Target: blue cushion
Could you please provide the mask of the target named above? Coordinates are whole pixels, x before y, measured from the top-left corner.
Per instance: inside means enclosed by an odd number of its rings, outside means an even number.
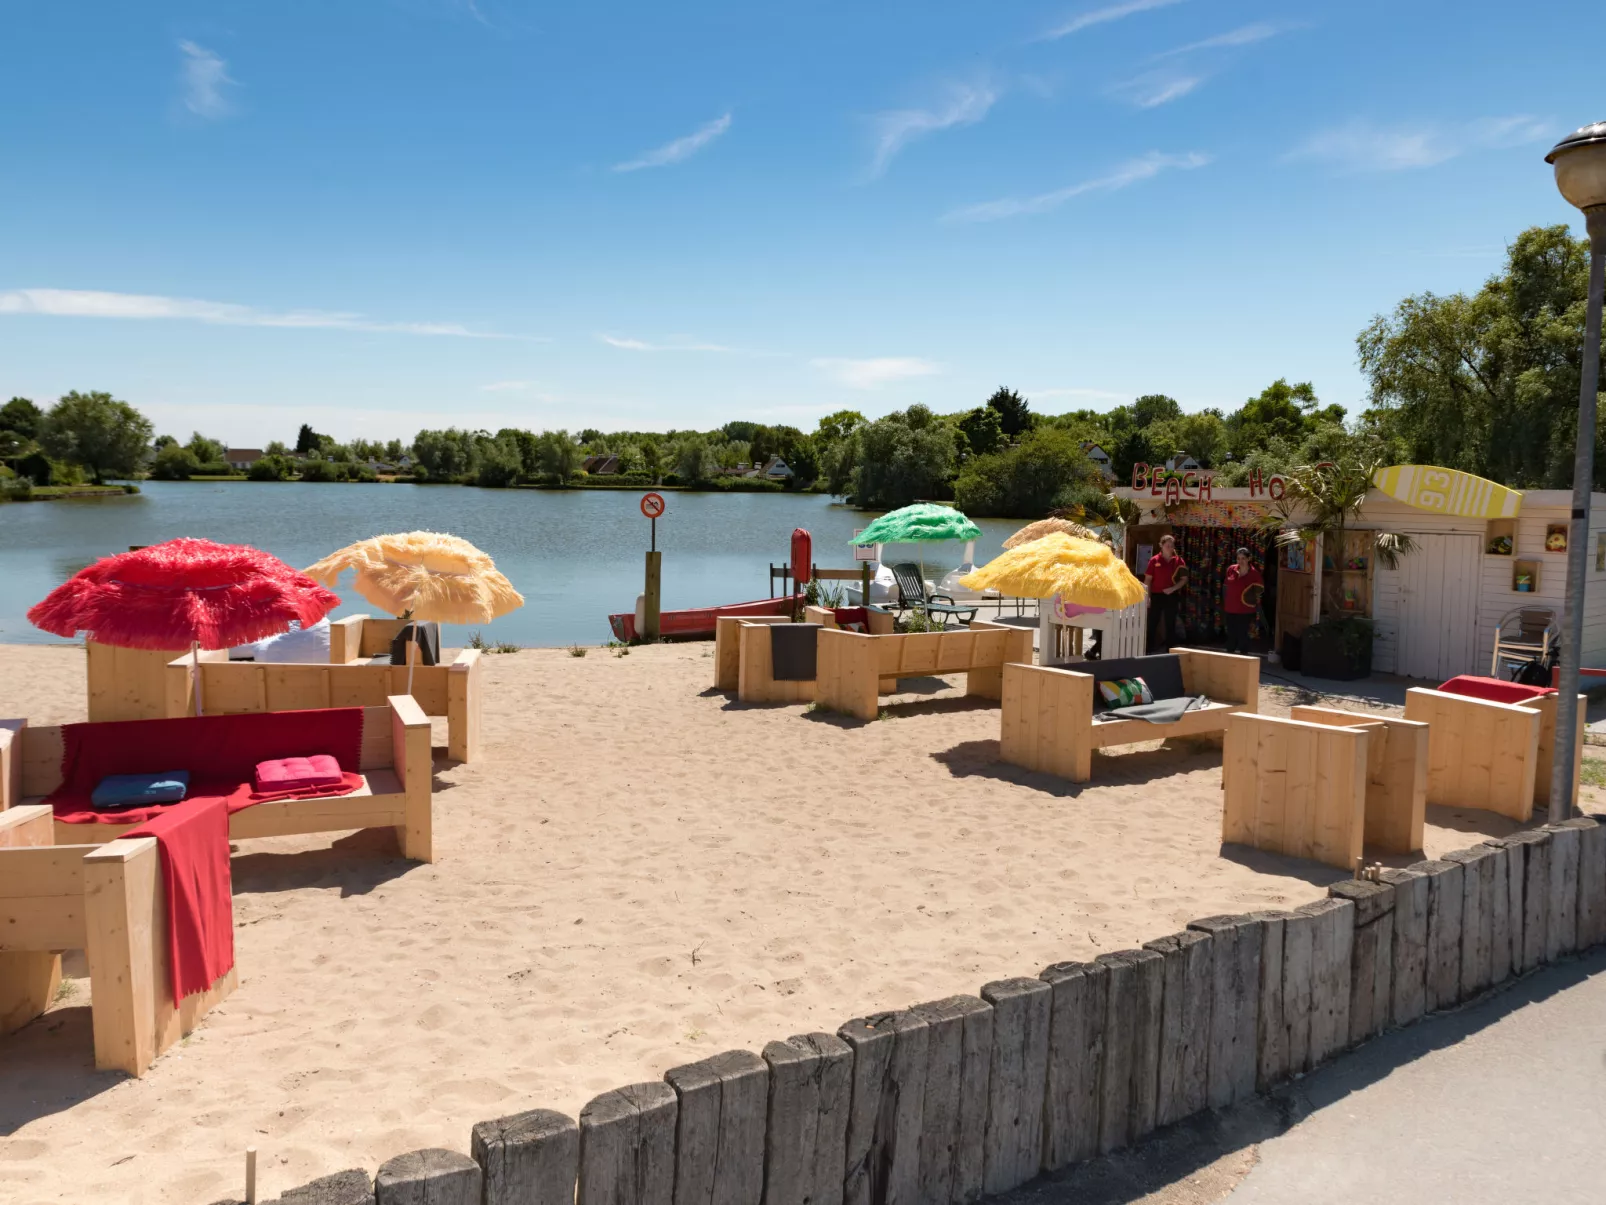
[[[92,793],[91,802],[94,808],[107,810],[177,802],[185,799],[190,775],[186,770],[146,774],[112,775],[101,780]]]

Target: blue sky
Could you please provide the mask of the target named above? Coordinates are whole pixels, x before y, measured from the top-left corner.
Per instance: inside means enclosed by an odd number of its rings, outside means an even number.
[[[876,415],[916,402],[956,411],[1008,383],[1049,413],[1166,391],[1189,408],[1234,406],[1278,376],[1314,380],[1321,398],[1354,407],[1364,397],[1352,340],[1368,319],[1412,291],[1472,289],[1499,266],[1505,242],[1526,225],[1574,220],[1541,158],[1558,136],[1605,114],[1598,47],[1556,33],[1599,23],[1596,5],[1376,0],[1299,4],[1267,0],[517,4],[504,0],[143,4],[10,1],[0,6],[0,393],[47,401],[69,389],[110,389],[180,436],[197,427],[240,446],[291,437],[302,420],[341,438],[409,436],[421,426],[671,428],[746,418],[804,426],[842,405]]]

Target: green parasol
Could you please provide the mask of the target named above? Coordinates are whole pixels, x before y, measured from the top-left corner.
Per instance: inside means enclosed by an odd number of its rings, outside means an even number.
[[[951,507],[929,503],[916,503],[881,515],[850,541],[856,545],[974,540],[982,534],[979,527],[961,512]]]

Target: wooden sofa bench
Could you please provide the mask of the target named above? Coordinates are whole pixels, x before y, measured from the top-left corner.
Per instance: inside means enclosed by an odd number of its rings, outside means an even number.
[[[1364,836],[1365,843],[1387,853],[1413,853],[1422,850],[1427,794],[1430,730],[1427,724],[1417,721],[1316,706],[1297,705],[1290,708],[1290,720],[1334,727],[1360,728],[1368,732]]]
[[[784,703],[809,702],[815,700],[818,671],[817,645],[815,673],[805,678],[776,678],[773,650],[776,639],[773,629],[782,625],[772,623],[756,624],[748,620],[738,620],[734,629],[737,654],[736,692],[740,701],[759,703]],[[803,623],[820,630],[839,628],[836,611],[829,607],[805,606]],[[869,635],[891,634],[896,623],[892,613],[881,608],[864,608]]]
[[[1350,726],[1319,723],[1239,712],[1227,717],[1223,764],[1222,841],[1315,861],[1349,871],[1362,855],[1366,820],[1369,750],[1379,734],[1372,725]]]
[[[1015,662],[1031,663],[1033,655],[1033,629],[973,620],[967,629],[935,632],[873,635],[828,628],[819,632],[815,700],[823,706],[870,721],[878,714],[878,693],[894,692],[898,678],[966,673],[966,695],[997,700],[1001,697],[1004,667]]]
[[[1091,753],[1095,749],[1183,736],[1224,734],[1228,715],[1258,710],[1259,658],[1178,647],[1169,654],[1080,663],[1080,670],[1009,663],[1003,669],[1000,750],[1003,761],[1084,783],[1091,777]],[[1156,723],[1134,718],[1099,718],[1102,708],[1096,705],[1096,682],[1144,675],[1159,698],[1183,695],[1206,696],[1209,704],[1182,714],[1174,723]],[[1168,693],[1156,684],[1173,675],[1180,678],[1180,687]]]
[[[360,706],[383,706],[387,697],[408,693],[408,667],[373,662],[386,656],[404,621],[356,615],[332,622],[329,663],[230,661],[223,649],[199,654],[204,712],[208,714],[236,714]],[[179,717],[195,714],[189,651],[120,650],[88,642],[89,721]],[[482,697],[482,651],[464,648],[436,666],[414,665],[411,692],[426,716],[444,716],[447,721],[449,758],[471,762],[480,756]]]
[[[1519,704],[1503,703],[1440,690],[1413,688],[1407,691],[1405,717],[1429,725],[1426,801],[1430,804],[1488,810],[1521,822],[1531,820],[1535,804],[1549,804],[1558,696],[1551,694]],[[1584,696],[1580,695],[1572,777],[1574,799],[1578,791],[1586,720]]]
[[[61,980],[61,952],[84,949],[89,967],[95,1067],[142,1076],[156,1057],[198,1025],[202,1017],[237,986],[233,968],[207,988],[175,1004],[171,998],[165,901],[157,839],[150,837],[113,840],[108,844],[55,845],[51,808],[31,805],[0,811],[0,1034],[11,1032],[43,1013],[54,998]]]
[[[364,708],[358,771],[365,781],[356,792],[345,795],[275,800],[252,804],[230,814],[230,839],[346,831],[365,828],[393,827],[405,858],[422,862],[432,862],[432,761],[429,720],[412,697],[391,696],[383,706]],[[61,726],[30,726],[23,720],[0,721],[0,814],[19,805],[39,803],[62,785],[64,740]],[[138,825],[54,821],[55,844],[100,843],[113,840]],[[146,721],[166,725],[204,725],[210,717]],[[255,765],[239,765],[240,782],[249,782]],[[185,730],[176,728],[174,739],[182,743]]]

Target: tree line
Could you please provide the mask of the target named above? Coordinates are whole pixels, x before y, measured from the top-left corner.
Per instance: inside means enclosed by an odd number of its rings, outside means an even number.
[[[610,483],[715,488],[821,490],[868,508],[892,508],[919,499],[950,500],[975,516],[1037,517],[1056,509],[1095,510],[1108,504],[1108,482],[1088,450],[1101,448],[1116,482],[1128,481],[1134,465],[1190,456],[1225,485],[1245,484],[1255,470],[1268,473],[1327,460],[1433,463],[1485,476],[1515,488],[1562,488],[1570,484],[1587,283],[1588,245],[1563,226],[1526,229],[1510,244],[1503,269],[1474,294],[1414,295],[1374,320],[1357,337],[1358,360],[1368,383],[1367,406],[1351,419],[1342,405],[1321,403],[1312,384],[1279,378],[1235,409],[1185,410],[1175,397],[1150,393],[1108,410],[1039,414],[1019,392],[1002,386],[975,408],[944,415],[918,404],[873,420],[850,408],[825,415],[813,431],[741,420],[710,430],[618,431],[425,429],[408,441],[337,441],[302,424],[294,445],[271,442],[248,473],[257,480],[373,481],[377,462],[415,480],[498,487],[577,484],[586,456],[617,457]],[[184,443],[169,435],[152,440],[151,424],[132,407],[104,393],[70,393],[47,411],[20,397],[0,408],[0,465],[11,475],[154,476],[176,478],[227,471],[221,442],[196,432]],[[777,456],[791,469],[783,483],[736,475],[737,466],[761,467]],[[1603,426],[1595,485],[1606,483],[1606,431]]]

